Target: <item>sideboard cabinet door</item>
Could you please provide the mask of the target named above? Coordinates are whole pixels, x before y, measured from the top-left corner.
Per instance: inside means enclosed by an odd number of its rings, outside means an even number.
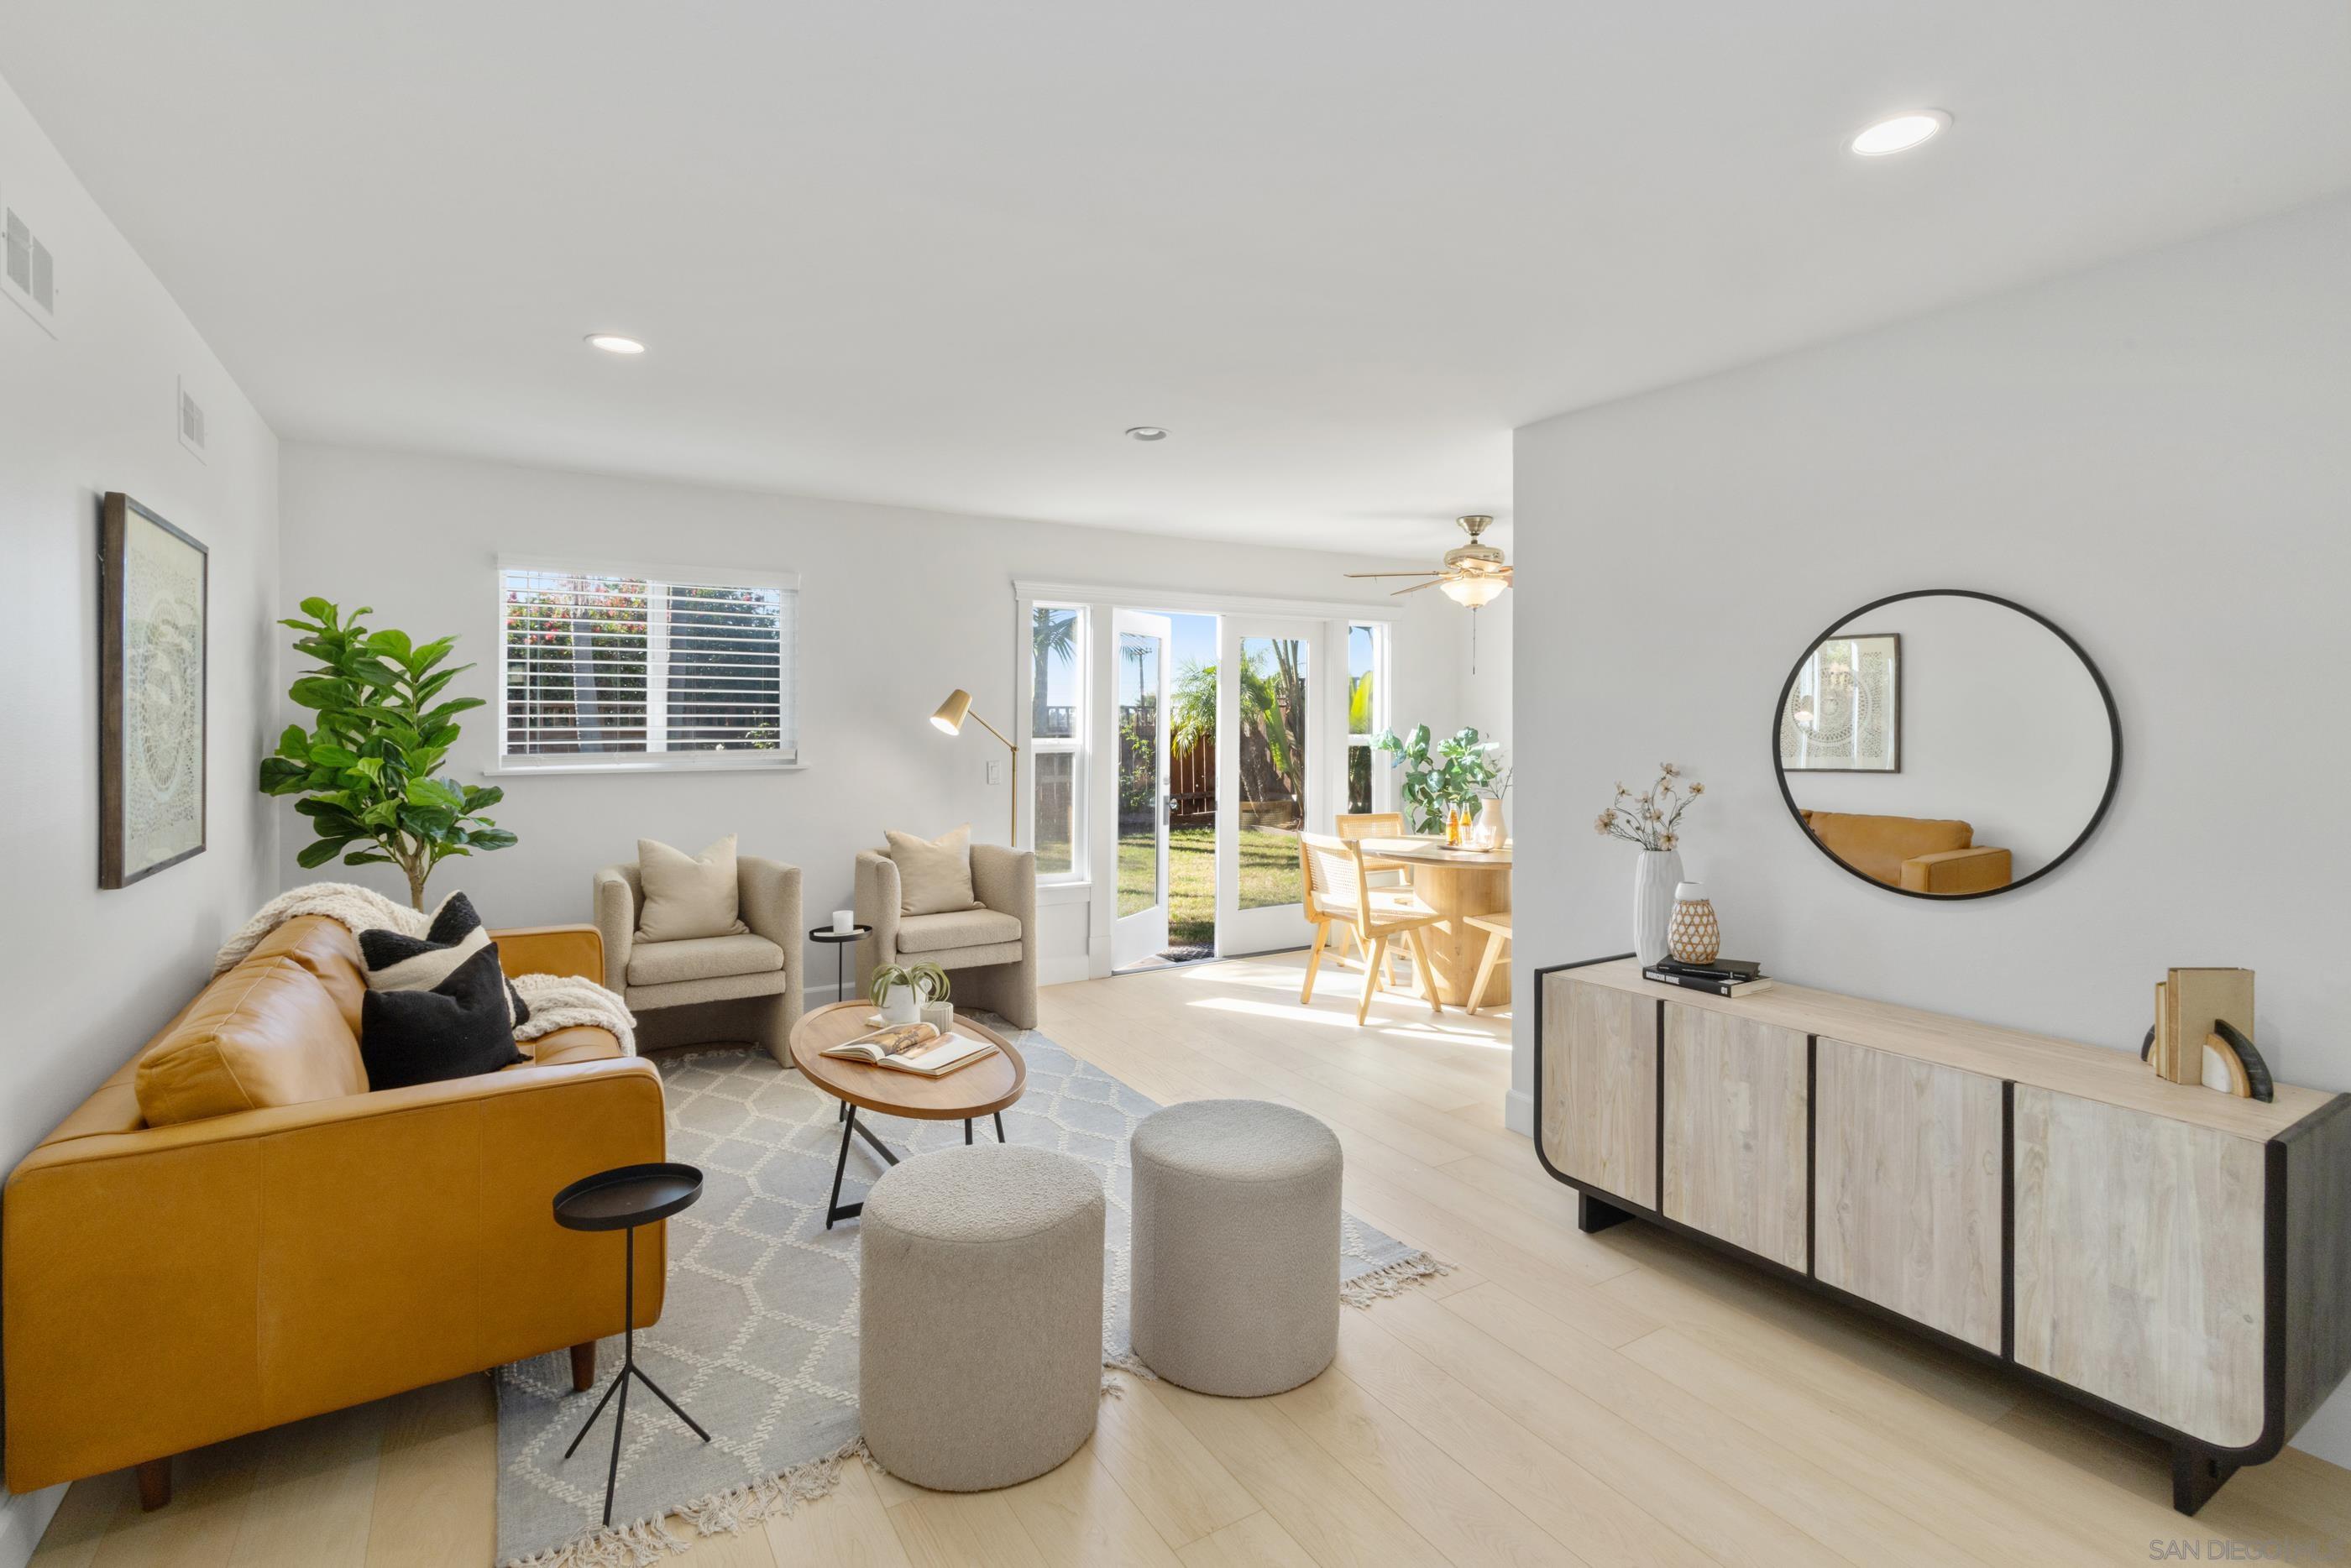
[[[1553,975],[1544,988],[1542,1135],[1546,1158],[1569,1179],[1654,1209],[1656,1205],[1656,1002],[1623,991]]]
[[[1818,1279],[1997,1355],[2001,1349],[2001,1216],[2002,1081],[1821,1036],[1815,1056],[1814,1272]]]
[[[2021,1084],[2013,1091],[2015,1362],[2222,1448],[2248,1447],[2261,1438],[2263,1421],[2265,1146],[2258,1140]]]
[[[1665,1014],[1663,1214],[1799,1272],[1807,1268],[1808,1036],[1802,1033],[1757,1023],[1731,1013],[1667,1002]]]

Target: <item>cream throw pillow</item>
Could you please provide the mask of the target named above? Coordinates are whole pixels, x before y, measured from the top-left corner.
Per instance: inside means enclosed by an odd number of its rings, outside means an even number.
[[[643,889],[636,940],[646,941],[668,941],[747,933],[747,928],[739,921],[736,835],[728,835],[695,857],[656,841],[639,839],[637,862]]]
[[[887,832],[888,853],[898,867],[901,882],[902,917],[967,910],[981,907],[976,898],[969,863],[969,825],[966,824],[933,841],[895,830]]]

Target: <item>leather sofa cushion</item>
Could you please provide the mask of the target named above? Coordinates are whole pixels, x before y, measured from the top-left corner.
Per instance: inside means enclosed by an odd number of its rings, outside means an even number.
[[[777,944],[757,935],[744,934],[655,942],[640,940],[632,951],[625,973],[630,986],[650,985],[778,971],[784,967],[784,953]]]
[[[1957,820],[1921,819],[1890,815],[1808,811],[1802,814],[1806,826],[1836,857],[1872,878],[1890,886],[1902,886],[1902,863],[1916,857],[1970,847],[1973,837],[1970,823]]]
[[[900,954],[931,953],[947,950],[1008,943],[1019,944],[1023,936],[1021,922],[1017,917],[983,907],[952,911],[904,917],[899,922],[896,945]]]
[[[147,1126],[159,1127],[258,1108],[289,1106],[366,1092],[368,1086],[356,1039],[325,984],[295,958],[282,954],[250,957],[205,988],[174,1027],[151,1044],[139,1059],[135,1083],[139,1108]]]
[[[517,1042],[517,1047],[528,1058],[503,1070],[511,1071],[536,1065],[546,1066],[620,1057],[622,1054],[617,1037],[606,1029],[590,1025],[575,1025],[552,1032],[535,1040]]]
[[[247,960],[287,957],[312,974],[326,989],[354,1037],[360,1031],[362,1002],[367,987],[357,940],[347,927],[329,917],[310,915],[282,922],[256,946]]]

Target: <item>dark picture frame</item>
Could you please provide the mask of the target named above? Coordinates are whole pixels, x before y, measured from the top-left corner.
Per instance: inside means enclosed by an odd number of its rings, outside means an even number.
[[[1783,682],[1772,710],[1771,742],[1775,779],[1789,815],[1813,846],[1837,868],[1873,888],[1907,898],[1942,903],[1954,903],[2001,896],[2036,882],[2069,861],[2096,833],[2115,800],[2123,763],[2124,742],[2116,703],[2103,671],[2084,647],[2065,629],[2040,612],[2000,595],[1967,588],[1929,588],[1885,596],[1842,616],[1809,642]],[[2098,804],[2086,823],[2064,849],[2043,866],[2002,886],[1970,892],[1941,894],[1904,888],[1882,882],[1840,858],[1806,825],[1779,756],[1782,718],[1796,680],[1813,649],[1860,617],[1907,600],[1931,597],[1968,598],[2001,607],[2030,618],[2055,636],[2084,664],[2105,710],[2111,751],[2107,778]]]
[[[99,530],[99,887],[123,888],[204,852],[208,836],[209,551],[203,543],[120,492],[104,496]],[[183,826],[159,854],[152,842],[155,807],[169,805]],[[193,844],[172,848],[185,835],[186,800],[193,799]],[[154,598],[141,575],[158,563],[165,567]]]
[[[1904,666],[1899,632],[1876,633],[1834,633],[1817,639],[1797,665],[1782,694],[1783,732],[1786,705],[1793,692],[1795,680],[1823,644],[1831,642],[1886,642],[1891,644],[1892,674],[1890,697],[1892,715],[1888,742],[1889,766],[1875,767],[1803,763],[1792,767],[1788,764],[1783,745],[1775,742],[1775,751],[1782,771],[1892,775],[1901,774],[1902,681]]]

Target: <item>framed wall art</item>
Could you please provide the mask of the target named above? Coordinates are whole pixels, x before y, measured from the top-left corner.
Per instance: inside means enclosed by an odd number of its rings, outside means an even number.
[[[1900,773],[1901,639],[1899,634],[1834,636],[1819,641],[1792,678],[1781,718],[1780,761],[1782,770]]]
[[[206,843],[206,719],[208,550],[203,544],[120,492],[104,498],[100,532],[100,888],[120,888],[203,852]]]

